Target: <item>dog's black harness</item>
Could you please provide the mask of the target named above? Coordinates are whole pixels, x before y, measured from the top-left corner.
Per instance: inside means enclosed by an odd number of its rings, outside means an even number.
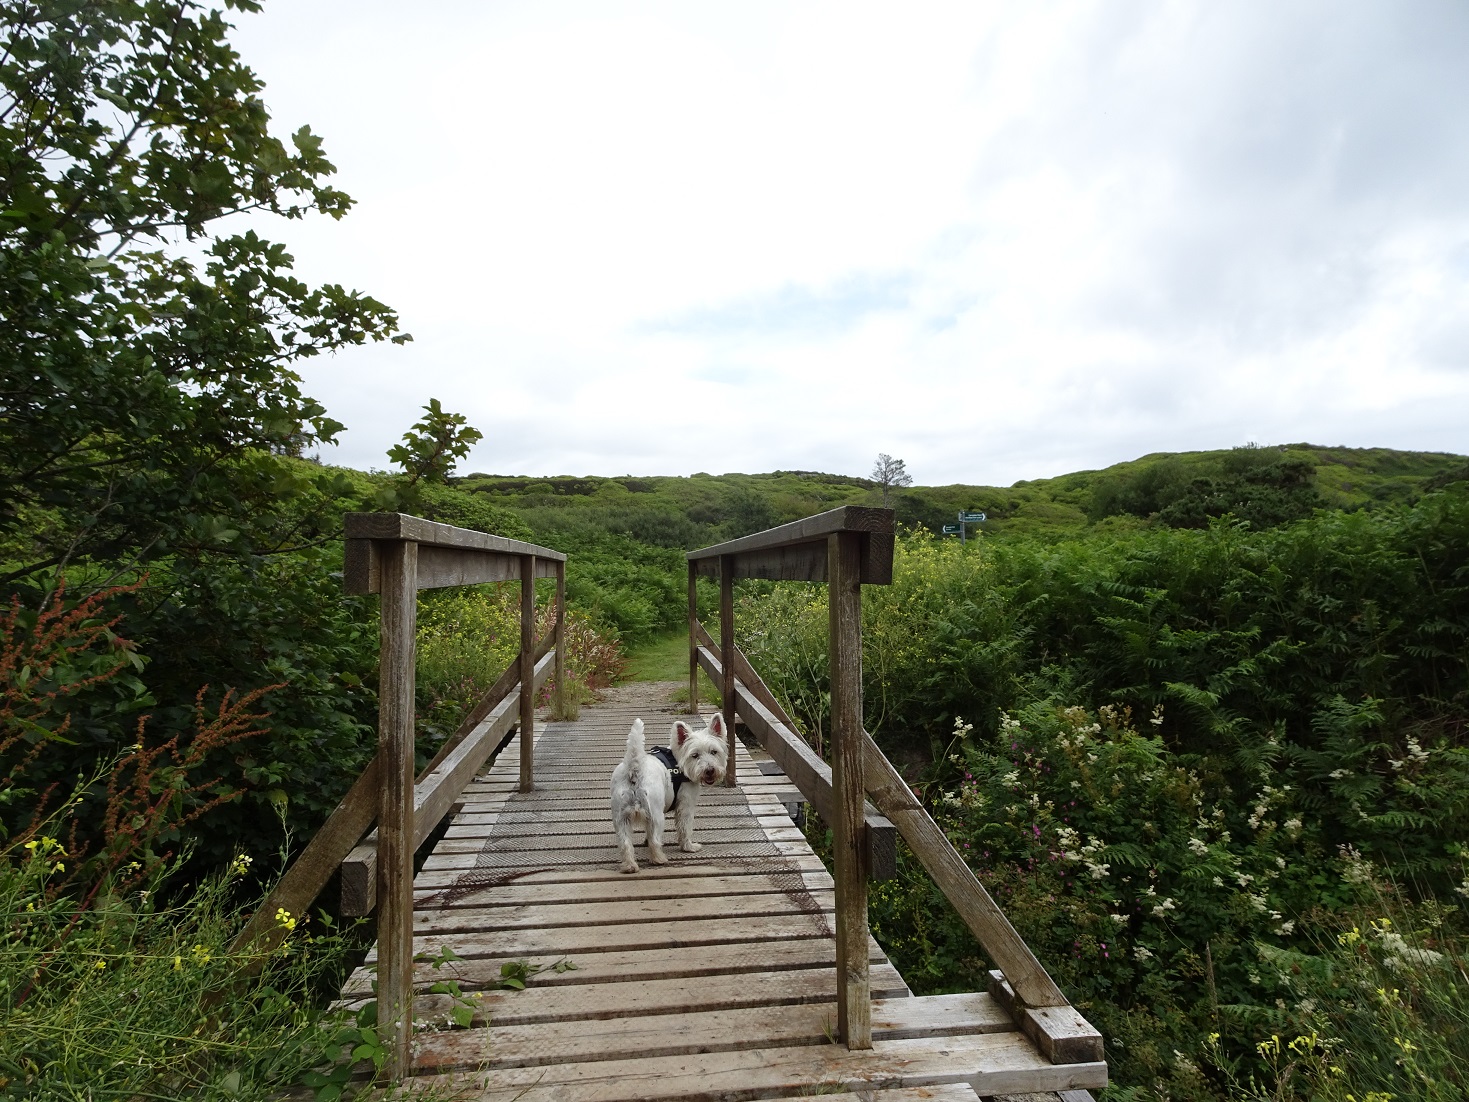
[[[668,769],[673,786],[675,801],[677,798],[679,787],[688,779],[680,770],[674,753],[670,747],[657,746],[646,752],[657,759]]]

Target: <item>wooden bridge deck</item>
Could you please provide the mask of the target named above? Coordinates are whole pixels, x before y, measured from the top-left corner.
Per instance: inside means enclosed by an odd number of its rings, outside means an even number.
[[[815,1094],[887,1102],[1056,1091],[1076,1100],[1106,1081],[1103,1064],[1051,1065],[988,994],[915,997],[874,941],[870,946],[874,1046],[856,1053],[831,1040],[836,1020],[832,880],[785,810],[800,794],[760,751],[739,750],[739,787],[703,792],[695,832],[704,849],[689,855],[668,844],[669,866],[647,866],[633,876],[618,873],[606,788],[634,717],[646,720],[649,745],[665,740],[673,714],[634,685],[585,710],[579,722],[537,724],[536,792],[517,793],[518,749],[513,742],[463,794],[463,806],[415,880],[415,952],[434,954],[446,946],[463,959],[440,967],[416,966],[415,1018],[431,1021],[448,1009],[448,998],[425,993],[433,982],[453,978],[479,1005],[472,1028],[417,1032],[412,1070],[465,1099],[534,1102],[780,1098]],[[502,965],[521,959],[543,967],[522,991],[495,990]],[[349,1002],[367,998],[371,976],[359,969],[343,989]],[[575,966],[559,973],[550,967],[560,960]]]

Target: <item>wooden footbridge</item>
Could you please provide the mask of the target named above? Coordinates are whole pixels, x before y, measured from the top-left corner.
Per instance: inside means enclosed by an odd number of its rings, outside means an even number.
[[[450,1090],[449,1097],[504,1102],[786,1098],[816,1094],[877,1102],[1045,1094],[1079,1102],[1107,1081],[1100,1037],[1067,1001],[860,725],[860,585],[890,582],[894,531],[891,511],[847,507],[690,555],[690,715],[698,709],[698,667],[719,686],[732,742],[727,784],[702,793],[696,824],[697,853],[669,847],[670,864],[620,875],[608,811],[607,781],[637,716],[659,740],[674,717],[668,701],[625,687],[572,722],[535,722],[535,691],[563,670],[564,556],[547,549],[389,513],[348,516],[347,589],[383,594],[382,717],[379,754],[241,937],[259,942],[278,936],[276,908],[301,914],[340,867],[344,912],[378,914],[379,945],[342,991],[348,1005],[371,998],[375,973],[380,1026],[392,1047],[391,1075]],[[554,626],[536,642],[533,599],[523,601],[521,655],[427,768],[413,773],[413,608],[420,587],[517,579],[529,599],[539,577],[556,579]],[[733,581],[748,577],[824,581],[831,587],[832,765],[811,751],[733,642]],[[915,997],[867,931],[867,881],[890,874],[898,836],[928,869],[998,967],[984,993]],[[692,595],[700,574],[721,580],[721,638],[716,644],[696,618]],[[791,815],[805,805],[835,833],[834,876],[813,853]],[[475,1008],[470,1028],[441,1028],[460,999],[429,989],[452,979]],[[504,968],[535,968],[524,991],[500,988]],[[415,877],[410,860],[447,817],[448,824]]]

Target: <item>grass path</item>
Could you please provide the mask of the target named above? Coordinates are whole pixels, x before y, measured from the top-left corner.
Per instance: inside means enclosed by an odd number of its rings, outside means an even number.
[[[676,699],[687,702],[688,634],[683,630],[658,637],[627,652],[628,668],[620,683],[656,681],[676,682],[681,687],[675,691]],[[701,698],[705,701],[717,700],[718,694],[709,678],[701,671]]]

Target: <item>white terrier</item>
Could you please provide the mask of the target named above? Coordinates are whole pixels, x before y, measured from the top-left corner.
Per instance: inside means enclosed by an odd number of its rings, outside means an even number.
[[[700,787],[717,783],[724,776],[727,760],[726,728],[722,715],[716,714],[705,729],[695,730],[682,720],[674,721],[671,731],[672,748],[658,747],[651,752],[644,751],[644,721],[636,718],[629,733],[625,758],[611,776],[611,813],[620,848],[620,870],[625,873],[638,872],[633,839],[633,830],[641,825],[645,829],[650,861],[659,866],[669,862],[662,848],[665,812],[673,807],[679,846],[685,852],[695,852],[702,846],[692,840],[695,809]]]

